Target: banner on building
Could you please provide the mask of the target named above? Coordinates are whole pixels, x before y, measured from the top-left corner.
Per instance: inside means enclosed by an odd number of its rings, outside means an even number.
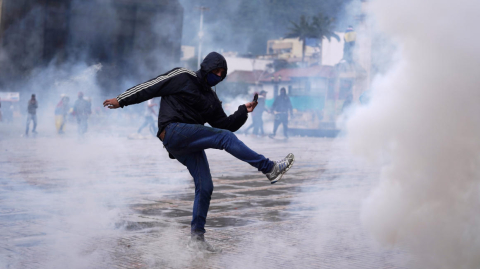
[[[0,102],[3,101],[17,102],[19,101],[20,93],[18,92],[0,92]]]

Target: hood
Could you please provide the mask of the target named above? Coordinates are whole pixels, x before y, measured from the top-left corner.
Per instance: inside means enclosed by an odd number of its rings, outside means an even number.
[[[224,68],[226,72],[225,73],[222,77],[223,80],[226,76],[227,70],[228,70],[226,61],[224,57],[220,54],[216,52],[212,52],[207,55],[203,61],[202,61],[200,70],[197,71],[197,75],[203,80],[203,78],[205,78],[208,73],[217,68]]]

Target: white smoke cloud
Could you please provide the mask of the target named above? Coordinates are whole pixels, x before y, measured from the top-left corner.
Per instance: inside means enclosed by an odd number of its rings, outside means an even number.
[[[431,2],[393,0],[371,2],[371,10],[381,31],[388,33],[399,43],[401,60],[385,77],[374,80],[372,99],[368,106],[359,108],[347,124],[349,142],[355,152],[384,163],[380,178],[380,183],[365,202],[362,213],[363,223],[381,243],[405,247],[415,256],[420,268],[478,268],[480,264],[480,218],[478,214],[480,207],[480,116],[480,92],[477,87],[480,83],[480,54],[477,47],[480,40],[474,29],[479,20],[480,2],[465,0],[454,2],[444,0]]]

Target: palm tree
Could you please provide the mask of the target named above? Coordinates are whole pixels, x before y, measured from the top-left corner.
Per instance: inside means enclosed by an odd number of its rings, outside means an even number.
[[[318,36],[317,37],[319,41],[320,51],[322,50],[322,42],[323,38],[325,38],[330,42],[332,37],[333,38],[334,38],[338,41],[340,41],[340,37],[333,31],[334,25],[333,26],[334,20],[334,19],[324,15],[325,14],[319,13],[318,15],[313,17],[313,21],[312,23],[314,26],[316,30]],[[320,52],[320,56],[321,58],[321,54]],[[320,61],[321,63],[321,59],[320,57]]]
[[[300,18],[299,24],[293,21],[290,21],[291,25],[290,29],[289,27],[289,31],[285,36],[285,38],[298,38],[302,43],[302,64],[304,61],[306,43],[306,39],[309,38],[314,38],[316,37],[316,33],[315,28],[312,23],[308,22],[311,21],[306,16],[302,15]]]
[[[320,42],[323,38],[327,38],[330,41],[332,37],[340,41],[340,37],[333,32],[333,20],[326,16],[320,13],[318,16],[313,17],[311,23],[309,18],[303,15],[300,18],[299,24],[290,20],[291,26],[288,33],[285,36],[285,38],[298,38],[302,43],[302,64],[304,61],[306,42],[306,38],[315,38],[320,40]],[[320,44],[321,47],[321,41]]]

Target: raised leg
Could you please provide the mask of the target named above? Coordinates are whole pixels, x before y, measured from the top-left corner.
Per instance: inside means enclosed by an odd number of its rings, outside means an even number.
[[[257,153],[248,147],[231,132],[226,130],[208,127],[196,124],[191,124],[175,123],[168,126],[166,130],[166,136],[164,142],[164,144],[168,151],[176,157],[178,155],[186,155],[190,153],[204,150],[210,148],[225,150],[226,151],[238,159],[246,162],[255,167],[260,171],[264,173],[269,173],[272,169],[274,165],[274,162]]]

